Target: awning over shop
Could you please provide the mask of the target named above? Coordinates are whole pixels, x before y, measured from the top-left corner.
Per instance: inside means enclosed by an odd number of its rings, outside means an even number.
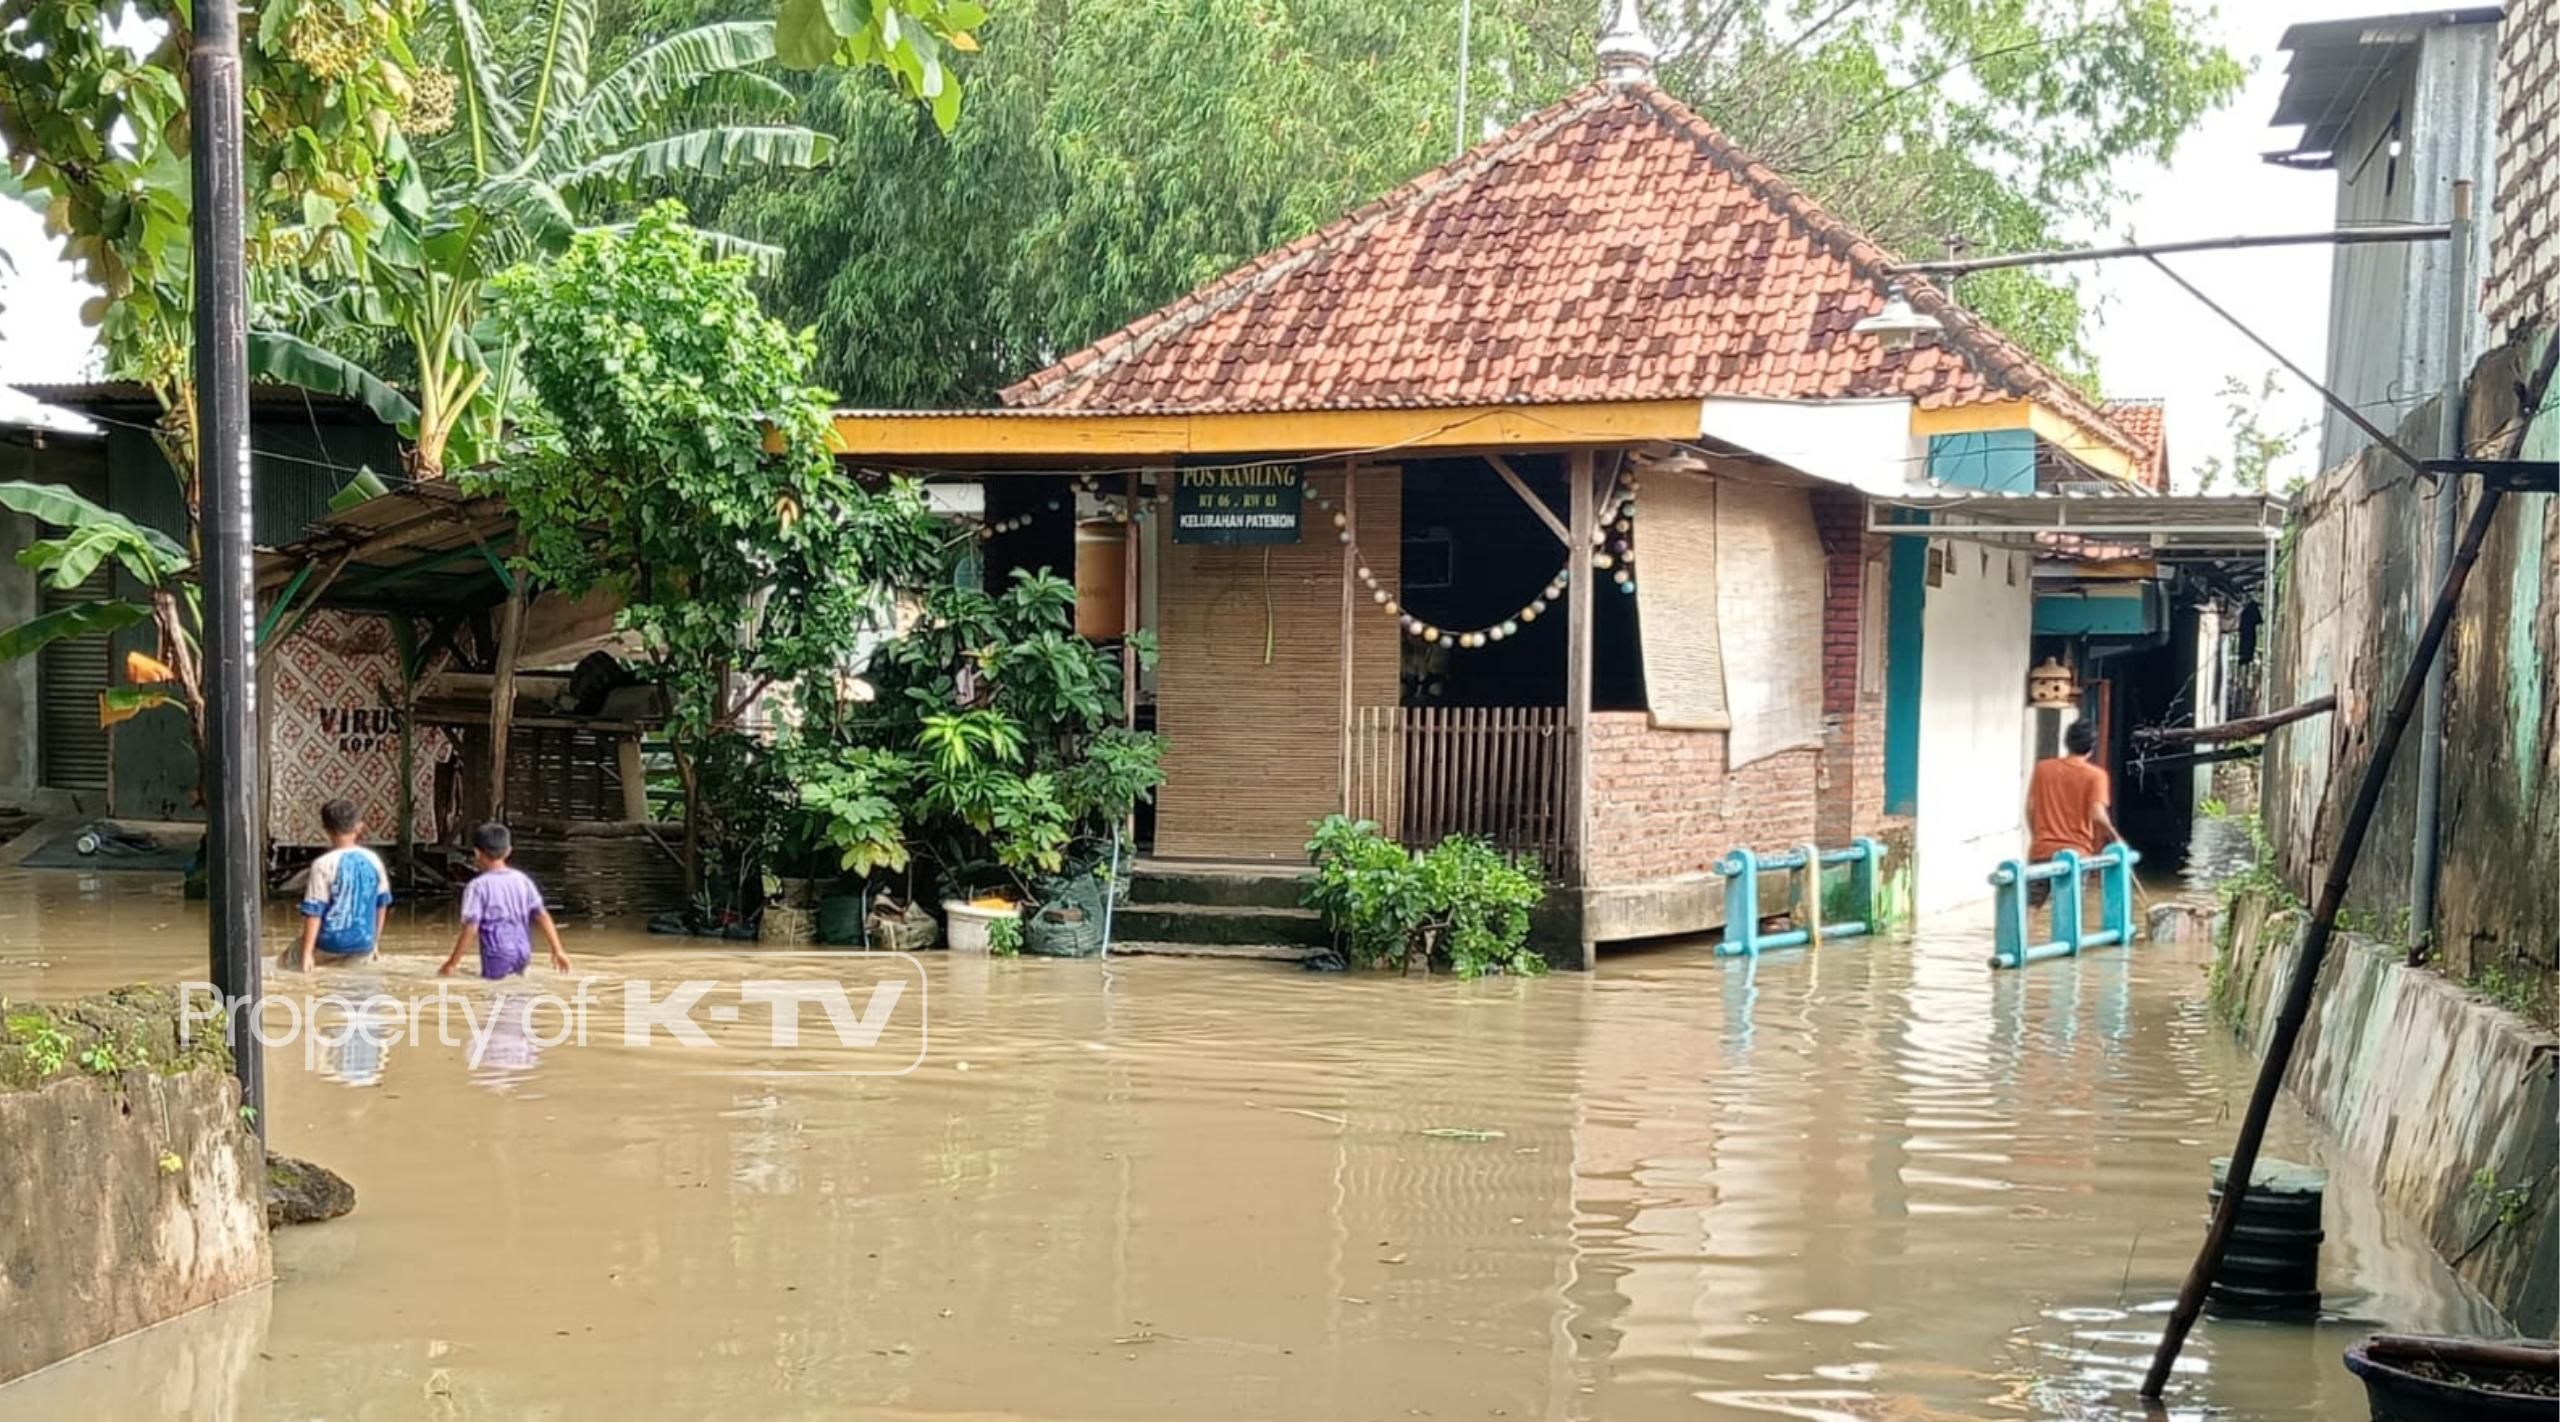
[[[2258,495],[2226,496],[2046,491],[2031,493],[1934,494],[1872,501],[1867,524],[1872,533],[1957,539],[2034,549],[2047,556],[2093,556],[2174,561],[2218,561],[2266,555],[2280,537],[2287,509],[2284,500]]]

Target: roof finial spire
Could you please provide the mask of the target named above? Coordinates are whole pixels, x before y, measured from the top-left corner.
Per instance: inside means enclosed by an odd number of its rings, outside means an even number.
[[[1598,39],[1597,54],[1602,79],[1611,85],[1621,87],[1649,80],[1660,50],[1645,29],[1637,0],[1616,0],[1614,15]]]

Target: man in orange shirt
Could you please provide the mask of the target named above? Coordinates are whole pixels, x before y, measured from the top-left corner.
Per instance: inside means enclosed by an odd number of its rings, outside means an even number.
[[[2072,849],[2086,857],[2104,852],[2118,837],[2110,815],[2111,789],[2108,773],[2091,759],[2096,743],[2095,729],[2086,721],[2076,721],[2064,732],[2066,754],[2040,761],[2032,772],[2027,797],[2031,862],[2047,862],[2061,849]],[[2030,902],[2041,904],[2049,893],[2050,880],[2038,880],[2030,886]]]

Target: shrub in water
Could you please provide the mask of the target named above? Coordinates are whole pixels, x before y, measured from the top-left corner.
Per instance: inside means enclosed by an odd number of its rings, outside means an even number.
[[[1527,948],[1530,912],[1543,897],[1543,880],[1534,859],[1514,865],[1488,843],[1468,836],[1452,836],[1418,855],[1384,835],[1377,823],[1335,815],[1318,822],[1306,848],[1315,872],[1301,902],[1318,910],[1349,958],[1366,964],[1428,962],[1469,978],[1491,973],[1536,974],[1547,970],[1543,960]]]

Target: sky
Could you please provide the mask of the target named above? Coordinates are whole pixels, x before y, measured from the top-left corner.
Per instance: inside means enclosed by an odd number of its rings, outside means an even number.
[[[2104,228],[2088,226],[2071,235],[2094,245],[2113,245],[2125,239],[2148,242],[2323,230],[2335,225],[2335,174],[2286,169],[2265,163],[2260,155],[2287,145],[2296,132],[2268,126],[2284,81],[2285,54],[2276,47],[2285,29],[2294,23],[2394,13],[2417,7],[2404,0],[2225,0],[2215,21],[2219,40],[2253,69],[2244,92],[2183,140],[2167,166],[2149,164],[2120,176],[2136,200]],[[2164,398],[2170,460],[2179,489],[2187,489],[2202,458],[2228,449],[2226,402],[2216,392],[2227,378],[2255,387],[2277,364],[2140,258],[2082,267],[2084,301],[2098,308],[2088,336],[2109,398]],[[2331,248],[2304,246],[2165,258],[2185,278],[2306,369],[2319,375],[2324,363]],[[2318,395],[2286,375],[2266,415],[2267,428],[2314,425],[2294,460],[2270,470],[2270,485],[2281,487],[2287,474],[2316,474]]]
[[[2244,93],[2185,138],[2167,166],[2147,164],[2120,177],[2135,199],[2106,224],[2083,224],[2071,238],[2096,244],[2123,240],[2162,241],[2322,229],[2334,223],[2333,174],[2276,168],[2259,157],[2289,137],[2267,127],[2283,82],[2284,55],[2275,47],[2286,26],[2303,21],[2388,13],[2407,5],[2387,0],[2226,0],[2212,22],[2219,39],[2253,68]],[[2089,340],[2109,396],[2165,399],[2170,457],[2180,488],[2189,484],[2198,461],[2227,447],[2226,420],[2218,389],[2227,378],[2255,387],[2275,364],[2143,262],[2130,260],[2081,267],[2083,295],[2095,309]],[[0,270],[0,383],[78,380],[96,375],[95,347],[79,323],[78,308],[88,294],[57,256],[36,215],[16,204],[0,203],[0,244],[16,271]],[[2299,247],[2173,258],[2182,273],[2306,369],[2320,371],[2326,337],[2329,250]],[[2319,398],[2288,378],[2267,420],[2275,429],[2317,420]],[[0,389],[0,419],[25,410],[24,397]],[[2316,436],[2294,462],[2272,474],[2309,473]]]

